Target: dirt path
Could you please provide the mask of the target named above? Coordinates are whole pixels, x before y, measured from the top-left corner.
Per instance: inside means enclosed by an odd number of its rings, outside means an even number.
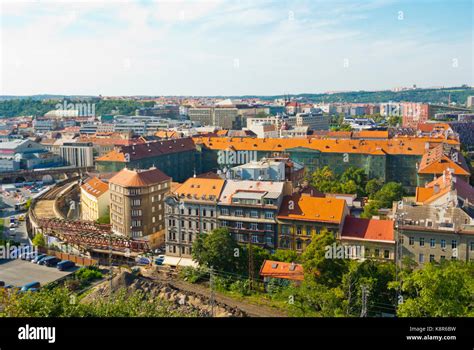
[[[222,294],[218,292],[214,292],[214,296],[217,302],[228,305],[228,306],[239,309],[251,317],[287,317],[287,314],[283,311],[274,309],[270,307],[252,304],[248,302],[237,300]],[[210,297],[210,289],[201,285],[193,284],[174,278],[158,278],[154,276],[151,279],[168,283],[175,288],[185,292],[189,292],[201,295],[205,297]]]

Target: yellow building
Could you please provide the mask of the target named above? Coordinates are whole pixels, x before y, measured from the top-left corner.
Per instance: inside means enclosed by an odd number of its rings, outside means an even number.
[[[101,217],[109,214],[109,188],[108,184],[95,177],[85,182],[81,187],[81,216],[82,220],[95,221]]]
[[[344,199],[313,197],[307,194],[294,194],[291,196],[285,196],[278,215],[278,248],[293,250],[302,253],[311,242],[311,238],[313,234],[319,234],[321,230],[325,229],[333,233],[336,238],[341,231],[346,217],[350,212]]]

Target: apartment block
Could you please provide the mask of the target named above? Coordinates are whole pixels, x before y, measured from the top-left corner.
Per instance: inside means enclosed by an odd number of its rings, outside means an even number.
[[[123,169],[109,180],[110,198],[110,215],[113,232],[128,237],[137,238],[149,235],[165,229],[164,214],[164,202],[165,196],[169,193],[171,184],[171,178],[158,169],[153,167],[146,170],[139,170]]]
[[[218,227],[218,212],[217,203],[225,181],[223,179],[205,178],[199,178],[193,177],[186,181],[167,196],[165,200],[166,254],[168,255],[188,258],[192,256],[192,245],[198,236],[213,230]]]

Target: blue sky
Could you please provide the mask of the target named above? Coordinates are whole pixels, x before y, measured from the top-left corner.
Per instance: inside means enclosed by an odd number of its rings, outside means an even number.
[[[210,95],[273,94],[357,90],[373,90],[407,86],[450,86],[464,84],[473,85],[473,2],[469,0],[440,1],[428,0],[397,1],[393,0],[359,1],[355,0],[261,1],[232,0],[156,1],[103,1],[85,0],[77,2],[55,0],[17,1],[4,0],[0,5],[0,94],[26,95],[39,93],[113,95]]]

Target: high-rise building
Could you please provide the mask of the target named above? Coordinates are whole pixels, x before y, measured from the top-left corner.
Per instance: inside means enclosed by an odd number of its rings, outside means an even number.
[[[69,142],[64,144],[59,148],[60,152],[60,156],[65,160],[66,164],[79,167],[90,167],[94,165],[93,152],[93,144],[89,142]]]
[[[119,234],[134,238],[145,236],[164,230],[164,196],[170,192],[171,178],[158,169],[153,167],[146,170],[137,170],[123,169],[109,180],[110,200],[110,216],[113,232]]]
[[[468,96],[467,98],[466,105],[469,109],[470,108],[474,107],[474,96]]]

